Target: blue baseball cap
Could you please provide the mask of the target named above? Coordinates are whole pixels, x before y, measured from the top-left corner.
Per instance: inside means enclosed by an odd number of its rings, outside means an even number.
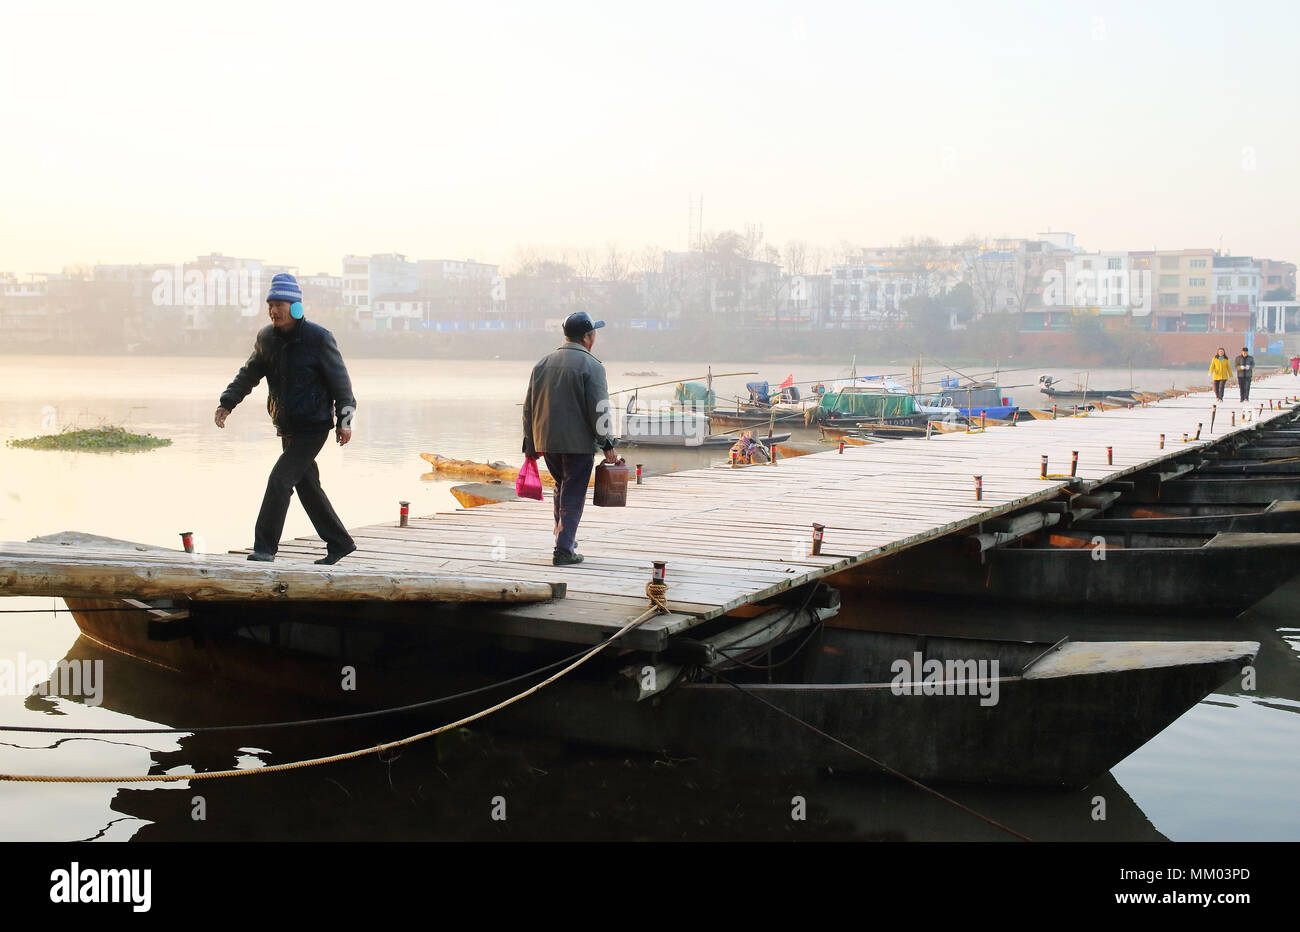
[[[583,337],[586,333],[605,326],[605,321],[593,321],[587,311],[579,311],[570,315],[564,322],[563,331],[566,336],[571,339],[577,339]]]

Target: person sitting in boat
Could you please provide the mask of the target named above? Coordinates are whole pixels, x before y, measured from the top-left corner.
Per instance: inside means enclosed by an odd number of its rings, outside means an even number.
[[[1214,384],[1214,390],[1218,401],[1223,401],[1226,382],[1232,375],[1232,368],[1224,347],[1220,346],[1210,364],[1209,372]]]
[[[770,457],[766,448],[762,443],[754,439],[752,432],[746,431],[741,436],[733,445],[730,451],[733,462],[739,465],[749,465],[768,462]]]

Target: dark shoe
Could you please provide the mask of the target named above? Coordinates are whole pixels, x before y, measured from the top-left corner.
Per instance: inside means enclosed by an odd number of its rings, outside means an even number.
[[[575,553],[565,553],[557,550],[553,552],[553,565],[558,566],[575,565],[583,562],[584,558],[581,554]]]
[[[313,562],[318,565],[332,565],[338,562],[339,560],[355,551],[357,547],[353,546],[346,550],[335,552],[327,552],[326,556]]]
[[[247,556],[247,560],[251,561],[266,562],[271,562],[275,560],[275,555],[254,551]]]

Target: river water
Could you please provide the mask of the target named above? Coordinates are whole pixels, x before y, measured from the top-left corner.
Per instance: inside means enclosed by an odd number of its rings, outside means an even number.
[[[0,784],[0,840],[144,839],[1001,839],[1007,835],[893,778],[817,773],[776,775],[759,766],[722,769],[710,761],[667,759],[495,734],[488,723],[380,760],[373,757],[279,775],[160,785]],[[960,802],[1042,840],[1300,840],[1300,814],[1291,784],[1300,767],[1300,579],[1293,580],[1240,618],[1210,620],[1097,618],[1081,607],[1039,612],[919,603],[888,607],[845,604],[845,616],[988,635],[1085,639],[1210,638],[1261,642],[1255,690],[1228,683],[1086,789],[1071,791],[945,787]],[[203,549],[216,552],[251,545],[253,520],[278,446],[259,387],[219,432],[211,421],[217,397],[239,365],[238,359],[0,356],[0,440],[108,423],[172,439],[172,446],[135,454],[39,452],[0,447],[0,539],[16,541],[69,529],[177,548],[179,531],[194,530]],[[344,522],[352,526],[395,518],[398,500],[408,500],[415,515],[453,509],[452,481],[428,479],[421,451],[479,460],[519,461],[519,407],[531,361],[347,360],[359,402],[352,445],[328,445],[319,458],[323,484]],[[85,640],[57,599],[0,599],[0,659],[102,659],[106,688],[102,704],[34,695],[19,682],[0,691],[0,725],[121,728],[295,719],[337,711],[282,694],[180,676],[113,653]],[[429,727],[391,722],[246,734],[71,737],[14,732],[0,733],[0,773],[137,773],[258,766],[370,745]],[[1090,372],[1090,386],[1159,388],[1205,381],[1199,369]],[[606,362],[611,389],[704,375],[700,365]],[[800,382],[848,376],[841,364],[759,365],[718,361],[716,374],[758,369],[773,384],[791,373]],[[724,450],[637,453],[650,475],[724,459]],[[1002,383],[1018,402],[1036,404],[1038,370],[1003,373]],[[286,524],[285,537],[313,533],[296,502]],[[737,376],[717,383],[723,398],[754,376]],[[807,800],[807,820],[791,821],[791,798]],[[496,797],[509,800],[509,818],[491,818]],[[672,396],[670,386],[641,392],[641,401]],[[1070,382],[1074,372],[1042,369]],[[888,370],[859,363],[859,374]]]

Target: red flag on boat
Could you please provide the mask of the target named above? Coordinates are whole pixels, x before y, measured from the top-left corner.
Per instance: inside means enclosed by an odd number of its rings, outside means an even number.
[[[788,375],[786,380],[781,383],[778,387],[778,389],[784,389],[792,386],[794,383],[793,374]]]

